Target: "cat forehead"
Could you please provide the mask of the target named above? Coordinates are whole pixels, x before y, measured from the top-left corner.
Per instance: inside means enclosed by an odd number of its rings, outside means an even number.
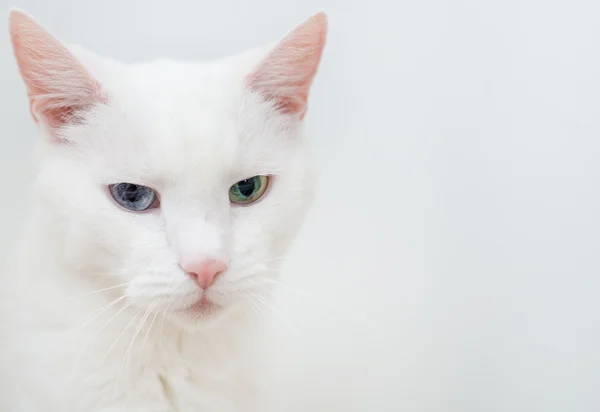
[[[100,155],[105,170],[110,169],[124,178],[161,179],[181,182],[202,179],[240,178],[253,173],[266,173],[279,169],[286,140],[280,135],[288,134],[269,107],[257,96],[248,93],[244,87],[244,74],[247,69],[219,63],[211,65],[183,64],[168,61],[147,64],[117,67],[100,79],[110,97],[108,103],[89,125],[92,130],[106,130],[105,135],[99,136],[90,147],[92,156]]]
[[[163,108],[171,106],[175,109],[181,109],[180,105],[184,103],[193,111],[193,105],[202,105],[206,107],[230,107],[233,98],[244,85],[245,79],[268,53],[272,46],[263,46],[223,58],[205,62],[187,62],[169,59],[162,59],[130,64],[98,56],[88,50],[76,45],[70,45],[69,49],[77,58],[101,84],[124,104],[131,103],[135,106],[143,99],[151,103],[161,99]]]
[[[132,128],[136,138],[148,143],[165,143],[174,148],[181,144],[184,151],[190,149],[189,145],[204,145],[219,142],[227,144],[233,134],[233,125],[236,119],[240,97],[243,91],[241,80],[229,78],[224,74],[208,72],[186,66],[164,68],[149,66],[133,67],[117,80],[118,84],[111,84],[107,86],[110,97],[109,104],[122,115],[127,125]]]
[[[166,61],[128,66],[124,66],[113,72],[102,82],[112,104],[133,119],[142,118],[147,121],[167,121],[171,124],[183,127],[193,124],[210,124],[231,116],[236,109],[240,95],[243,90],[243,76],[226,66],[189,64]]]

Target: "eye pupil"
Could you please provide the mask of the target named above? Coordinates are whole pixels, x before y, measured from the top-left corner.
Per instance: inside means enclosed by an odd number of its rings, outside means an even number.
[[[238,187],[239,191],[243,196],[247,197],[251,196],[255,189],[255,183],[254,179],[248,179],[238,182]]]
[[[127,183],[119,183],[109,187],[112,196],[116,202],[125,208],[134,211],[143,211],[148,209],[155,204],[156,196],[156,192],[152,189],[145,186]]]
[[[122,195],[121,195],[123,199],[129,202],[135,203],[138,199],[139,200],[141,194],[138,185],[130,184],[128,184],[123,190]]]

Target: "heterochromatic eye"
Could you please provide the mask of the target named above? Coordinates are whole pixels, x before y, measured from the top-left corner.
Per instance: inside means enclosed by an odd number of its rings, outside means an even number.
[[[229,198],[232,203],[241,204],[250,204],[255,202],[263,196],[267,188],[269,180],[268,176],[255,176],[241,181],[240,181],[233,185],[229,190]]]
[[[121,183],[117,184],[111,185],[109,187],[112,196],[118,204],[127,209],[134,211],[144,211],[156,205],[157,203],[157,196],[155,191],[149,187],[128,183]]]

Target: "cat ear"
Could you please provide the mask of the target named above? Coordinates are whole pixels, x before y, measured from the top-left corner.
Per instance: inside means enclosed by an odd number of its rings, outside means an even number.
[[[327,29],[327,16],[323,13],[318,13],[310,18],[290,33],[277,45],[248,77],[247,82],[249,88],[266,98],[275,102],[276,106],[282,113],[298,115],[302,118],[306,111],[307,101],[310,88],[317,71],[321,58],[326,39]]]
[[[30,110],[35,122],[43,124],[51,133],[62,126],[78,122],[80,113],[103,100],[99,84],[66,47],[30,16],[21,10],[12,9],[9,16],[9,30],[15,57],[22,77],[25,83],[30,102]]]

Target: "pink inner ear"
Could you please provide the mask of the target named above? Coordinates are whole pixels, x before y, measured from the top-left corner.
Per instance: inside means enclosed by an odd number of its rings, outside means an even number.
[[[299,114],[302,119],[305,114],[309,91],[318,69],[326,39],[327,27],[327,19],[325,13],[319,13],[310,18],[285,37],[260,64],[256,70],[248,76],[247,82],[249,88],[259,93],[269,100],[273,100],[279,111],[288,114]]]
[[[25,83],[30,100],[30,110],[35,121],[43,123],[53,129],[78,120],[75,115],[103,100],[99,84],[63,44],[56,39],[45,29],[25,12],[14,10],[10,12],[9,23],[9,29],[15,56],[22,77]]]
[[[69,123],[76,123],[77,121],[75,114],[86,109],[82,106],[61,106],[53,108],[54,107],[44,107],[37,109],[34,106],[35,99],[30,96],[30,112],[33,118],[34,122],[39,124],[40,120],[36,114],[37,111],[43,117],[44,121],[51,129],[55,129]]]

